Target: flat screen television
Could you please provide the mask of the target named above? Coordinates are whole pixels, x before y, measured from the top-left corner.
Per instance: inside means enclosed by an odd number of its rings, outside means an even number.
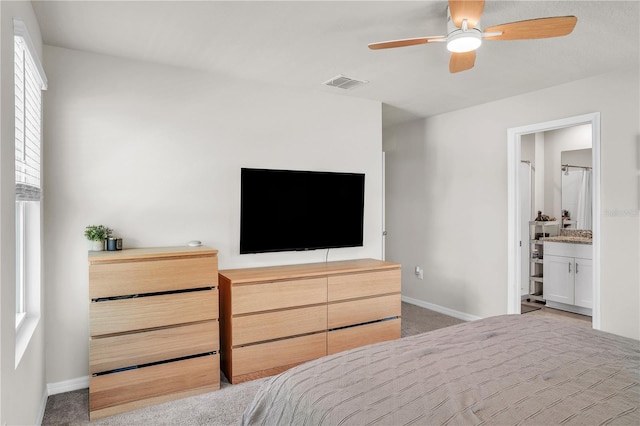
[[[241,195],[240,254],[287,251],[294,251],[363,246],[363,238],[365,174],[356,173],[326,172],[241,168]]]

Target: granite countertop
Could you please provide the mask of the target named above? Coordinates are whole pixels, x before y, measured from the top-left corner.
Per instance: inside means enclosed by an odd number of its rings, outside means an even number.
[[[546,237],[542,238],[543,241],[550,242],[556,242],[576,244],[592,244],[592,231],[588,230],[584,230],[562,229],[559,236]]]
[[[545,242],[558,242],[562,243],[581,244],[585,244],[592,245],[592,238],[585,237],[579,236],[555,236],[553,237],[545,237],[541,239]]]

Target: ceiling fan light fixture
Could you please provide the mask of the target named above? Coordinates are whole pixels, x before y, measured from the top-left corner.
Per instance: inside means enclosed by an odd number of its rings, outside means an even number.
[[[367,46],[373,50],[430,44],[434,42],[446,42],[447,48],[450,52],[449,71],[455,73],[471,69],[475,63],[477,49],[481,46],[483,39],[492,40],[530,40],[565,36],[572,32],[577,22],[577,16],[558,16],[517,21],[489,27],[482,32],[480,22],[485,4],[485,0],[449,0],[447,8],[446,36],[437,36],[410,38],[373,43]]]
[[[474,28],[466,31],[460,30],[455,31],[448,36],[447,41],[447,48],[450,52],[459,53],[463,53],[475,50],[479,48],[482,42],[482,34],[478,29]]]

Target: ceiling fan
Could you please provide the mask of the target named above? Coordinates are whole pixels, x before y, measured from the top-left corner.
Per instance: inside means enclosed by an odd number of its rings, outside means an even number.
[[[475,50],[481,45],[483,39],[488,40],[518,40],[547,38],[567,35],[572,32],[578,20],[575,16],[548,17],[507,23],[486,28],[483,32],[479,27],[479,23],[484,7],[485,1],[465,0],[449,0],[447,22],[447,36],[439,36],[412,38],[372,43],[367,46],[374,50],[410,46],[438,42],[446,42],[447,48],[451,53],[449,69],[452,74],[470,69],[474,66],[476,55]]]

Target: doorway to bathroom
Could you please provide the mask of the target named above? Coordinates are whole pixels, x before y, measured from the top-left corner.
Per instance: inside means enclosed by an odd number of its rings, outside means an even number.
[[[543,294],[544,287],[542,241],[545,237],[579,235],[592,235],[592,270],[582,269],[588,276],[588,283],[592,296],[592,327],[600,329],[600,207],[600,117],[598,112],[569,118],[508,129],[508,313],[520,313],[523,298],[545,305]],[[566,187],[564,200],[562,196],[563,183]],[[568,171],[571,179],[562,178]]]

